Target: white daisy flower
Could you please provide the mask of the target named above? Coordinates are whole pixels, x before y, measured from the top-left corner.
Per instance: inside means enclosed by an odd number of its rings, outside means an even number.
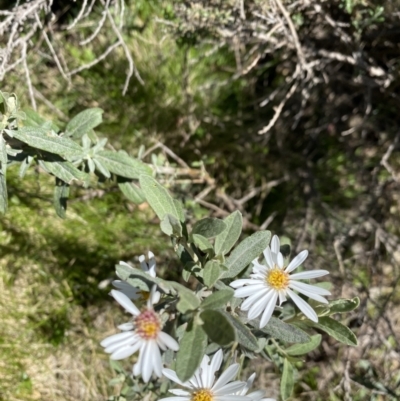
[[[309,254],[307,250],[300,252],[285,268],[283,255],[280,251],[280,243],[279,238],[275,235],[272,239],[271,246],[266,248],[263,253],[266,261],[266,265],[259,264],[258,259],[253,260],[253,274],[251,274],[249,279],[240,279],[233,281],[230,285],[234,288],[236,288],[234,296],[238,298],[247,298],[241,305],[241,310],[248,311],[248,319],[254,319],[261,315],[260,324],[261,329],[268,323],[276,305],[278,298],[280,306],[286,300],[286,296],[290,297],[307,318],[318,323],[318,317],[314,310],[297,294],[293,290],[303,294],[310,298],[322,303],[329,303],[323,296],[330,295],[330,291],[298,281],[302,279],[310,279],[320,277],[330,273],[325,270],[317,270],[293,274],[289,274],[302,264]]]
[[[163,368],[160,349],[164,351],[168,348],[174,351],[179,349],[178,343],[168,334],[162,331],[162,323],[159,314],[153,310],[153,303],[157,297],[154,285],[151,291],[146,307],[140,311],[124,293],[112,289],[111,294],[118,303],[127,311],[133,315],[133,321],[117,326],[123,332],[106,338],[100,343],[105,349],[105,353],[110,353],[113,360],[120,360],[126,358],[139,351],[139,356],[137,361],[133,368],[133,376],[142,375],[144,382],[148,382],[153,372],[159,377],[161,377]]]
[[[114,287],[124,294],[129,298],[133,300],[140,300],[147,301],[149,296],[149,292],[140,290],[139,288],[135,287],[128,283],[124,281],[120,280],[114,280],[112,283]],[[148,274],[155,279],[156,275],[156,262],[154,254],[150,250],[148,253],[148,262],[146,262],[146,258],[144,254],[139,257],[139,263],[140,261],[142,271]],[[121,261],[120,260],[120,264],[126,266],[131,267],[128,263]],[[158,293],[158,299],[153,302],[156,303],[159,301],[160,294]]]
[[[171,389],[168,391],[175,395],[174,397],[168,397],[161,400],[163,401],[249,401],[248,397],[236,394],[242,390],[246,383],[239,381],[230,382],[237,374],[239,370],[239,363],[231,364],[216,381],[215,374],[219,369],[223,360],[223,354],[221,349],[211,359],[205,354],[200,365],[191,379],[183,383],[177,376],[174,370],[168,369],[163,369],[163,375],[186,389]]]
[[[249,394],[247,394],[254,381],[256,375],[254,372],[249,378],[246,383],[243,389],[237,393],[235,394],[240,395],[245,395],[253,401],[276,401],[275,399],[269,398],[263,398],[265,394],[265,390],[258,390],[253,392]]]

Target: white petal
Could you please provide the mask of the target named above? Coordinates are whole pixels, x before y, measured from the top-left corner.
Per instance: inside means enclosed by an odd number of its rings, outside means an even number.
[[[262,399],[264,397],[265,393],[265,391],[263,390],[258,390],[246,395],[253,401],[258,401]]]
[[[277,263],[279,267],[280,268],[282,269],[284,265],[284,259],[282,253],[279,252],[277,255]]]
[[[153,351],[153,341],[147,341],[144,348],[143,352],[143,356],[142,359],[143,359],[141,372],[142,374],[143,381],[146,383],[149,381],[153,371],[153,360],[154,356]]]
[[[162,371],[163,375],[169,379],[182,386],[191,388],[191,386],[188,386],[185,384],[177,377],[176,372],[170,369],[166,368],[165,367]]]
[[[310,279],[320,277],[329,274],[329,271],[325,270],[311,270],[313,271],[308,271],[297,273],[290,275],[290,278],[298,280],[299,279]]]
[[[289,289],[287,289],[287,294],[292,298],[295,303],[306,317],[315,322],[318,322],[318,317],[316,313],[305,301],[292,291]]]
[[[161,399],[164,401],[190,401],[190,397],[184,396],[180,397],[178,396],[176,397],[169,397]]]
[[[156,339],[157,343],[159,347],[162,351],[166,351],[167,349],[167,348],[164,342],[162,342],[160,338],[159,339],[159,335]]]
[[[301,291],[306,291],[310,293],[327,296],[325,295],[331,295],[331,293],[327,290],[320,287],[315,286],[304,283],[302,282],[289,280],[289,286],[293,286],[296,290]]]
[[[278,254],[280,251],[280,241],[278,236],[276,235],[274,235],[271,241],[271,249],[272,253]]]
[[[235,290],[234,296],[237,298],[242,298],[247,297],[255,293],[253,292],[264,288],[265,288],[265,285],[263,284],[257,284],[255,285],[250,285],[239,288]]]
[[[134,326],[132,322],[127,322],[129,323],[125,323],[117,326],[120,330],[125,331],[133,330],[134,328]]]
[[[270,319],[275,308],[276,302],[279,294],[274,291],[270,297],[261,318],[260,323],[260,328],[262,328],[266,326]]]
[[[132,315],[137,316],[141,313],[139,310],[126,295],[121,292],[116,290],[111,290],[111,294],[114,298],[124,309],[132,314]]]
[[[128,346],[132,346],[138,342],[138,340],[140,340],[139,336],[135,335],[132,335],[131,337],[125,340],[109,345],[104,351],[107,353],[112,353],[116,351],[117,349]]]
[[[167,390],[171,393],[175,395],[182,396],[190,396],[190,392],[180,389],[169,389],[171,390]]]
[[[298,254],[289,264],[285,270],[288,274],[289,273],[294,270],[298,267],[304,262],[308,255],[308,251],[306,250],[304,250]]]
[[[145,260],[145,255],[140,255],[139,258],[139,260],[141,267],[142,270],[147,273],[149,269],[147,264]]]
[[[133,367],[133,375],[136,376],[140,375],[142,372],[143,358],[144,354],[144,350],[146,347],[146,343],[142,343],[141,346],[138,359],[136,363]]]
[[[168,334],[164,332],[160,331],[158,335],[158,338],[170,349],[174,351],[178,351],[179,349],[179,345],[176,340],[175,340]]]
[[[289,286],[291,288],[298,291],[299,292],[306,296],[319,302],[324,304],[328,304],[328,301],[323,297],[319,295],[312,292],[297,288],[296,287],[294,284],[295,283],[290,283]]]
[[[140,297],[138,288],[134,287],[128,283],[124,281],[118,280],[114,280],[112,283],[114,287],[115,287],[131,299],[135,300],[139,298]]]
[[[148,272],[151,277],[156,277],[156,261],[154,255],[150,250],[148,253],[148,256],[149,260],[148,265],[149,270]]]
[[[135,353],[139,349],[140,345],[140,343],[137,343],[131,346],[127,346],[119,349],[113,353],[110,357],[113,360],[119,360],[124,359],[130,356]]]
[[[153,339],[152,346],[153,368],[156,375],[159,379],[162,375],[163,364],[162,362],[160,350],[156,342]]]
[[[160,292],[156,291],[154,294],[152,301],[152,304],[157,304],[159,301],[161,296]]]
[[[248,316],[249,319],[253,319],[259,316],[263,311],[269,302],[275,292],[276,296],[277,295],[276,291],[272,289],[270,289],[265,293],[263,297],[253,304],[251,308],[249,309]],[[277,301],[276,300],[277,296],[275,299],[275,303]]]
[[[251,306],[261,298],[268,293],[269,293],[270,289],[269,288],[265,288],[265,289],[257,291],[252,295],[250,296],[241,304],[240,309],[244,311],[250,309]]]
[[[274,266],[274,262],[271,251],[270,247],[267,247],[263,252],[265,258],[267,263],[268,267],[272,269]]]
[[[204,355],[201,362],[199,371],[199,375],[201,380],[202,387],[205,388],[209,388],[208,383],[208,374],[209,368],[210,358],[208,355]]]
[[[226,395],[222,396],[217,396],[215,397],[215,401],[249,401],[249,399],[247,396],[233,395]]]
[[[103,340],[100,342],[101,346],[106,347],[114,343],[120,342],[124,340],[133,336],[135,334],[132,332],[122,332],[124,333],[119,333],[108,337]]]
[[[229,383],[222,387],[217,390],[214,390],[214,393],[216,396],[221,395],[227,395],[235,393],[242,390],[246,383],[244,382],[239,381],[236,381]]]
[[[212,391],[216,391],[222,388],[222,387],[236,376],[239,370],[239,364],[235,363],[237,364],[233,364],[226,369],[221,375],[212,388]]]
[[[285,291],[284,290],[280,290],[279,293],[279,305],[280,305],[286,301],[287,300],[285,295]]]
[[[220,369],[223,359],[223,353],[221,349],[214,354],[214,355],[212,359],[208,370],[207,387],[207,388],[211,388],[214,382],[215,378],[215,373]]]
[[[147,301],[147,308],[149,309],[153,309],[153,305],[154,301],[158,298],[155,295],[157,287],[156,285],[153,285],[151,288],[148,300]]]
[[[241,395],[245,395],[251,387],[253,383],[256,376],[256,373],[253,373],[248,379],[245,386],[241,392],[240,396]]]
[[[255,281],[251,279],[239,279],[230,283],[230,286],[234,288],[237,288],[242,286],[246,284],[255,284]]]

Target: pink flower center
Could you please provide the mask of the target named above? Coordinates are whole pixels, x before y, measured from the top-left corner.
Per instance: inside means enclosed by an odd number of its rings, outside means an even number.
[[[155,339],[157,338],[158,334],[161,330],[161,322],[158,314],[151,309],[145,309],[134,319],[134,323],[136,328],[136,333],[142,338],[146,340]]]

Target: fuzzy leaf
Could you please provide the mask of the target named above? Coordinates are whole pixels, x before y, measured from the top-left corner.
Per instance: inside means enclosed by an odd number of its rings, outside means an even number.
[[[207,344],[207,336],[202,327],[196,324],[192,321],[188,326],[180,342],[180,347],[176,357],[176,372],[179,379],[183,382],[191,378],[198,367],[199,366],[204,355]]]
[[[70,184],[75,180],[83,182],[89,178],[87,174],[79,170],[71,163],[67,161],[47,161],[39,160],[39,164],[49,173],[53,174],[56,177],[68,184]]]
[[[202,251],[205,252],[209,251],[213,249],[213,247],[209,240],[205,237],[199,234],[193,234],[193,241],[196,246]]]
[[[284,361],[283,369],[280,386],[280,392],[282,399],[283,400],[287,400],[291,395],[293,391],[294,383],[294,370],[292,365],[286,358]]]
[[[329,310],[329,314],[338,313],[346,313],[351,311],[357,308],[360,304],[360,299],[357,297],[355,297],[351,299],[340,299],[330,302],[328,306]]]
[[[180,221],[175,217],[169,214],[166,214],[162,220],[160,224],[161,230],[166,234],[170,236],[182,237],[182,227]]]
[[[204,268],[203,273],[203,280],[205,285],[210,288],[211,287],[216,283],[219,278],[221,274],[221,269],[219,263],[215,261],[212,260],[207,262]]]
[[[323,316],[325,317],[320,317],[318,323],[312,322],[308,324],[325,332],[340,342],[347,345],[353,346],[357,346],[358,342],[356,337],[354,333],[346,326],[335,320],[329,317]]]
[[[172,281],[167,283],[177,292],[179,297],[179,301],[177,304],[177,308],[181,313],[185,313],[190,310],[196,310],[200,305],[200,301],[198,297],[194,293],[194,292],[180,284]]]
[[[55,210],[58,216],[63,219],[66,217],[67,203],[67,202],[69,195],[69,185],[64,182],[63,181],[56,178],[56,184],[54,190],[53,202]]]
[[[295,344],[285,350],[286,353],[291,356],[295,356],[307,354],[309,352],[310,352],[316,348],[320,345],[322,336],[320,334],[316,334],[318,335],[311,336],[311,340],[309,342],[300,344]]]
[[[131,157],[123,152],[116,152],[105,150],[96,153],[93,157],[93,161],[99,161],[106,169],[115,174],[124,177],[132,179],[137,179],[142,174],[151,174],[151,168],[139,160]]]
[[[173,199],[167,190],[162,186],[153,178],[149,176],[145,175],[140,175],[140,185],[143,192],[145,196],[147,201],[150,205],[161,221],[167,213],[180,220],[181,213],[177,210],[176,205]]]
[[[238,275],[245,267],[251,263],[251,261],[258,257],[267,246],[270,240],[271,236],[270,231],[259,231],[248,237],[244,240],[237,246],[226,260],[225,265],[229,270],[223,274],[221,278],[232,278]]]
[[[145,197],[141,189],[133,183],[128,182],[124,182],[122,183],[118,183],[118,185],[121,191],[125,196],[127,198],[134,203],[138,205],[144,202],[145,201]]]
[[[224,255],[230,251],[239,238],[242,230],[242,216],[239,211],[235,211],[223,220],[226,225],[226,229],[222,232],[218,234],[215,240],[215,253],[218,255]]]
[[[232,299],[234,292],[233,290],[226,289],[224,290],[219,290],[215,292],[203,300],[203,301],[200,306],[203,309],[217,309],[221,308],[226,307],[226,304]]]
[[[206,238],[212,238],[216,236],[225,230],[226,224],[222,220],[215,218],[205,218],[196,222],[193,226],[192,234],[197,234],[201,235]]]
[[[23,127],[13,132],[12,136],[34,148],[46,151],[50,153],[57,154],[67,158],[69,157],[82,155],[83,149],[79,144],[68,138],[62,137],[47,129],[40,127]]]
[[[0,171],[0,213],[6,213],[8,204],[8,199],[7,190],[6,177],[4,173],[2,168]]]
[[[65,134],[67,136],[73,137],[75,139],[80,139],[84,135],[91,131],[95,127],[102,123],[102,116],[103,110],[99,108],[91,108],[83,111],[78,114],[70,120],[66,127]]]
[[[235,340],[235,332],[233,326],[227,318],[221,311],[208,309],[202,312],[200,316],[204,323],[202,327],[207,334],[210,340],[220,345],[226,345],[230,343]]]
[[[225,311],[224,314],[228,319],[233,326],[236,332],[237,340],[240,344],[251,351],[255,351],[259,349],[259,345],[258,344],[257,339],[252,333],[249,328],[237,319]]]

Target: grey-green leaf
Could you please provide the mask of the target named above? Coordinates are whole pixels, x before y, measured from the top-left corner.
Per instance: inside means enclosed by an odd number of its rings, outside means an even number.
[[[196,310],[200,305],[200,301],[198,297],[189,289],[178,283],[170,281],[169,284],[178,294],[179,298],[179,302],[177,304],[177,308],[181,313],[185,313],[190,310]]]
[[[229,270],[223,274],[221,278],[232,278],[239,274],[251,261],[258,257],[267,246],[270,240],[271,236],[270,231],[260,231],[255,233],[241,242],[233,251],[227,259],[225,265]]]
[[[252,333],[249,328],[237,319],[225,311],[224,314],[228,319],[233,326],[236,332],[237,341],[243,346],[251,351],[255,351],[259,349],[259,345],[258,344],[257,339]]]
[[[70,120],[66,127],[65,134],[66,136],[70,136],[75,139],[79,139],[101,123],[103,110],[99,108],[91,108],[83,111],[78,114]]]
[[[217,282],[221,274],[221,269],[219,263],[215,261],[212,260],[207,262],[204,268],[203,273],[203,280],[205,285],[210,288],[211,287]]]
[[[293,391],[294,383],[294,370],[292,365],[285,357],[284,362],[283,369],[280,386],[280,392],[282,399],[283,400],[287,400],[291,395]]]
[[[329,314],[338,313],[346,313],[351,311],[357,308],[360,304],[360,299],[357,297],[355,297],[351,299],[340,299],[330,302],[328,306],[329,310]]]
[[[62,137],[49,130],[39,127],[23,127],[13,132],[13,136],[19,140],[27,144],[33,148],[35,148],[46,151],[50,153],[57,154],[67,158],[82,155],[83,149],[79,144],[68,138]]]
[[[199,366],[204,355],[207,344],[207,337],[202,327],[196,324],[192,321],[188,326],[180,342],[180,347],[176,357],[176,372],[179,379],[184,382],[191,378],[198,367]]]
[[[50,126],[50,129],[54,130],[56,132],[60,131],[59,127],[52,122],[46,120],[40,116],[37,112],[32,109],[24,109],[25,115],[26,117],[24,121],[24,126],[39,127],[43,127]]]
[[[311,336],[311,340],[309,342],[300,344],[295,344],[285,350],[286,353],[291,356],[297,356],[306,354],[310,352],[316,348],[320,345],[322,336],[320,334],[316,334],[318,335]]]
[[[5,214],[7,210],[8,200],[7,190],[6,177],[3,171],[1,168],[0,173],[0,212]]]
[[[215,240],[215,251],[217,255],[224,255],[228,253],[232,248],[239,238],[242,230],[242,216],[239,211],[235,211],[223,220],[226,225],[226,229],[218,235]]]
[[[175,217],[179,220],[180,218],[180,214],[177,210],[173,199],[167,190],[156,181],[153,177],[146,175],[140,175],[140,185],[143,192],[145,196],[147,201],[150,205],[161,221],[167,213]]]
[[[87,174],[79,170],[71,163],[67,161],[47,161],[39,160],[39,164],[48,172],[52,174],[56,177],[68,184],[70,184],[75,180],[83,182],[89,178]]]
[[[213,247],[209,240],[203,236],[199,234],[193,234],[193,241],[194,243],[200,250],[205,252],[213,249]]]
[[[203,301],[200,306],[203,309],[217,309],[221,308],[226,307],[227,303],[232,299],[234,292],[233,290],[226,289],[224,290],[219,290],[215,292],[203,300]]]
[[[134,203],[138,205],[144,202],[145,201],[145,197],[142,191],[138,186],[133,183],[129,182],[125,182],[123,183],[119,183],[118,185],[121,191],[125,196],[127,198]]]
[[[172,215],[168,214],[167,213],[161,221],[160,226],[162,231],[169,236],[182,237],[182,227],[180,222],[177,218]]]
[[[279,339],[286,342],[293,343],[306,343],[310,341],[310,337],[307,333],[300,329],[290,324],[288,324],[275,317],[271,317],[267,325],[260,330],[265,333],[271,336],[272,338]],[[259,328],[260,319],[255,319],[248,322],[255,328]]]
[[[124,177],[132,179],[137,179],[142,174],[151,174],[152,171],[150,167],[139,160],[131,157],[123,152],[117,152],[104,150],[96,153],[93,157],[94,161],[98,160],[106,169],[115,174]]]
[[[340,342],[352,346],[357,346],[358,342],[356,337],[354,333],[346,326],[335,320],[329,317],[325,316],[324,317],[320,317],[318,323],[312,322],[312,326],[321,330],[325,332]]]
[[[58,179],[56,179],[56,184],[54,190],[53,202],[55,210],[58,216],[63,219],[66,217],[67,203],[67,202],[69,195],[69,185],[62,181]]]
[[[212,238],[223,232],[226,228],[226,224],[222,220],[215,218],[205,218],[196,222],[193,226],[192,233],[201,235],[207,238]]]
[[[234,330],[233,326],[227,318],[221,311],[208,309],[203,311],[200,316],[204,323],[202,327],[207,334],[210,340],[220,345],[226,345],[230,343],[236,339]]]

